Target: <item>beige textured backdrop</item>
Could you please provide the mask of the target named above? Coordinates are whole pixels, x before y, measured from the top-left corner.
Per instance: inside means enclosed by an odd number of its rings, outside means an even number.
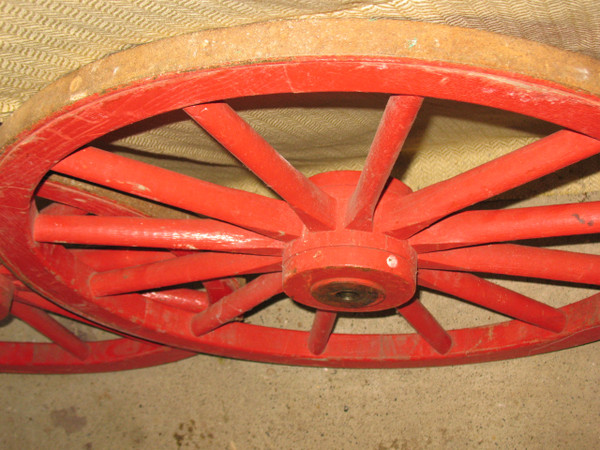
[[[5,117],[25,100],[51,81],[85,64],[112,53],[153,40],[200,30],[268,20],[314,17],[355,17],[376,18],[381,17],[425,21],[480,29],[534,40],[568,50],[600,57],[600,7],[596,0],[521,0],[508,2],[501,0],[412,0],[379,1],[319,0],[203,0],[116,1],[100,0],[2,0],[0,4],[0,114]]]

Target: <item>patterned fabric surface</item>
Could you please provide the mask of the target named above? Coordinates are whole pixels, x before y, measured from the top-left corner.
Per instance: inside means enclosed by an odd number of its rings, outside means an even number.
[[[520,0],[508,2],[501,0],[399,0],[386,1],[334,0],[202,0],[128,0],[3,0],[0,4],[0,113],[5,117],[25,100],[51,81],[85,64],[112,53],[150,41],[209,28],[226,27],[267,20],[318,17],[336,17],[393,18],[424,21],[479,29],[512,35],[600,58],[600,4],[594,0]]]
[[[202,1],[138,0],[2,0],[0,4],[0,121],[36,92],[61,76],[103,56],[154,40],[210,28],[227,27],[268,20],[328,17],[389,18],[424,21],[479,29],[512,35],[600,58],[600,4],[595,0],[522,0],[507,2],[503,0],[397,0],[390,1],[310,0],[206,0]],[[308,175],[332,169],[360,169],[385,103],[385,97],[375,95],[331,96],[320,98],[296,98],[287,103],[234,105],[246,119],[294,164]],[[553,131],[554,127],[531,119],[478,107],[428,99],[424,105],[394,173],[415,189],[445,178],[526,144]],[[228,154],[183,115],[174,113],[158,120],[150,131],[141,127],[122,130],[102,140],[106,148],[156,163],[184,173],[246,189],[266,193],[267,189],[259,183]],[[576,195],[599,190],[600,182],[591,176],[572,181],[568,171],[559,175],[561,185],[550,192],[545,187],[551,180],[545,180],[534,190],[559,195]],[[519,190],[517,197],[528,196],[526,190]],[[594,159],[587,167],[599,168]],[[159,154],[173,157],[158,159]]]

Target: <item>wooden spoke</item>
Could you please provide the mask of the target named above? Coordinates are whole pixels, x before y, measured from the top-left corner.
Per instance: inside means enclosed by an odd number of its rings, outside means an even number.
[[[142,217],[145,215],[134,209],[111,200],[62,183],[46,180],[39,187],[36,195],[41,198],[71,207],[76,210],[103,216],[114,216],[112,215]],[[51,209],[45,208],[41,213],[59,215]],[[56,203],[48,206],[53,208]]]
[[[108,328],[65,310],[36,293],[25,287],[20,287],[15,292],[15,302],[21,303],[32,308],[57,315],[91,326],[102,329],[109,332],[118,333],[120,331]]]
[[[449,179],[420,190],[400,199],[394,209],[395,213],[387,217],[381,217],[378,221],[379,227],[395,237],[406,238],[416,233],[432,223],[452,213],[558,170],[600,152],[600,141],[571,131],[562,130],[503,156]]]
[[[561,281],[596,285],[600,285],[600,256],[588,254],[508,244],[494,244],[485,246],[471,247],[423,254],[419,255],[418,264],[420,268],[477,272]]]
[[[101,272],[117,269],[124,269],[129,267],[152,263],[176,258],[176,255],[167,251],[133,250],[111,249],[71,249],[70,252],[74,254],[78,259],[86,264],[96,271]]]
[[[89,354],[89,345],[80,339],[70,331],[46,313],[40,310],[22,303],[14,302],[11,313],[32,327],[69,353],[81,360],[85,360]]]
[[[270,256],[241,255],[221,253],[203,252],[143,265],[97,273],[91,277],[89,284],[94,295],[99,296],[113,295],[159,288],[186,283],[234,276],[243,274],[262,273],[281,270],[281,258]]]
[[[409,239],[409,243],[419,252],[426,252],[489,243],[529,239],[575,235],[591,234],[600,232],[600,201],[583,203],[497,210],[467,211],[445,219]]]
[[[244,191],[220,186],[95,148],[89,147],[73,154],[54,166],[54,171],[124,192],[234,224],[278,239],[289,240],[299,235],[301,231],[301,223],[290,208],[284,202]]]
[[[209,304],[215,303],[239,288],[245,284],[245,280],[238,277],[232,277],[230,278],[223,278],[215,280],[208,280],[203,282],[203,285],[206,290]]]
[[[391,96],[388,102],[371,147],[357,186],[349,202],[346,217],[346,228],[368,231],[372,230],[374,211],[395,163],[420,108],[423,100],[421,97],[407,96]]]
[[[196,313],[203,311],[208,307],[209,303],[208,295],[206,292],[189,289],[176,289],[162,290],[141,294],[145,297],[150,299],[175,308]]]
[[[162,219],[127,217],[75,216],[53,216],[44,214],[37,217],[34,228],[34,239],[41,242],[80,244],[104,246],[119,246],[218,251],[275,255],[282,253],[283,242],[225,223],[208,219],[187,220],[183,219]]]
[[[487,281],[473,275],[464,273],[423,269],[418,272],[418,281],[420,285],[429,288],[445,293],[494,311],[520,320],[554,332],[559,332],[565,327],[566,319],[562,311],[554,308],[520,294]]]
[[[225,103],[208,103],[184,109],[193,119],[288,203],[310,230],[322,230],[333,229],[334,223],[335,200],[308,179],[291,165],[254,130],[230,107]]]
[[[205,334],[238,317],[279,293],[282,292],[282,275],[279,271],[278,273],[267,274],[259,277],[213,304],[205,311],[194,316],[191,322],[191,330],[195,335],[200,336]]]
[[[316,355],[322,354],[326,347],[336,322],[337,314],[334,312],[321,310],[317,310],[315,316],[309,335],[308,341],[308,345],[310,352]]]
[[[40,213],[45,215],[64,216],[84,216],[88,214],[88,212],[74,207],[69,205],[58,203],[53,203],[45,207]]]
[[[397,312],[404,317],[420,336],[440,354],[444,354],[448,352],[452,345],[452,339],[450,336],[417,298],[397,309]]]

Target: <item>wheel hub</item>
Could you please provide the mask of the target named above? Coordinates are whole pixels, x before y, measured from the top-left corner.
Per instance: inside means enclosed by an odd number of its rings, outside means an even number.
[[[319,309],[334,311],[377,311],[398,307],[412,298],[416,288],[416,253],[406,241],[393,238],[377,231],[364,231],[345,229],[344,224],[344,212],[360,176],[360,172],[330,172],[314,176],[312,181],[337,200],[336,229],[331,231],[304,232],[301,237],[288,244],[284,250],[283,261],[283,286],[286,293],[297,302]],[[411,190],[398,180],[394,180],[386,191],[380,204],[384,209],[388,198],[405,195]]]
[[[311,295],[319,302],[337,308],[358,308],[367,306],[377,302],[384,298],[385,293],[381,287],[375,283],[365,279],[355,278],[335,278],[331,279],[326,279],[316,283],[312,286]]]

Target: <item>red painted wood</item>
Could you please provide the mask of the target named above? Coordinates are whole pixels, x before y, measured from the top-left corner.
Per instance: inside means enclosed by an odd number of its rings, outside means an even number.
[[[207,292],[190,289],[181,288],[179,289],[169,289],[143,293],[142,295],[147,298],[175,308],[196,313],[203,311],[209,306],[209,297]]]
[[[566,327],[559,333],[549,332],[520,321],[511,321],[500,324],[448,331],[454,343],[447,355],[441,355],[416,334],[377,335],[333,334],[325,352],[316,358],[307,348],[308,332],[290,331],[283,333],[278,329],[235,322],[227,324],[209,334],[197,339],[200,351],[211,353],[218,349],[221,355],[236,358],[254,359],[263,361],[317,366],[342,367],[415,367],[459,364],[490,361],[524,356],[567,348],[589,342],[600,332],[600,312],[597,307],[600,293],[561,309],[568,318]],[[382,345],[377,347],[377,353],[373,352],[374,339]]]
[[[232,357],[264,361],[315,366],[376,368],[387,367],[415,367],[449,365],[491,361],[531,355],[576,346],[590,341],[600,331],[600,315],[595,304],[599,298],[598,294],[575,305],[570,305],[561,309],[569,319],[565,328],[558,334],[518,321],[510,321],[499,324],[448,331],[454,346],[445,354],[441,355],[417,334],[333,334],[324,352],[317,356],[313,355],[306,346],[308,332],[289,330],[285,333],[273,328],[237,323],[228,324],[203,337],[207,351],[227,342],[222,354]]]
[[[34,239],[40,242],[66,243],[105,246],[120,246],[175,249],[220,251],[272,255],[281,255],[283,246],[281,242],[226,223],[208,219],[162,219],[129,217],[73,216],[65,216],[44,214],[37,217],[34,227]]]
[[[231,108],[225,103],[211,103],[185,108],[186,113],[263,181],[286,201],[296,212],[307,227],[312,230],[325,230],[334,228],[334,219],[335,201],[297,170],[274,149]]]
[[[88,343],[90,350],[88,357],[82,360],[65,351],[56,344],[44,343],[0,342],[0,373],[55,374],[86,373],[109,372],[142,368],[174,362],[197,355],[196,353],[138,340],[122,338]]]
[[[194,316],[190,323],[191,330],[194,335],[199,336],[206,334],[213,330],[247,312],[282,291],[282,283],[281,273],[274,273],[270,274],[262,275],[239,289],[224,297],[219,301],[213,304],[206,310]]]
[[[133,369],[172,362],[195,355],[194,353],[126,338],[89,342],[82,345],[73,339],[72,334],[61,325],[57,326],[44,311],[51,312],[94,327],[103,327],[71,313],[46,300],[28,289],[12,276],[4,267],[0,265],[0,281],[4,281],[5,293],[15,297],[17,314],[21,312],[26,320],[36,324],[36,318],[42,331],[51,337],[58,338],[59,344],[67,345],[79,355],[74,356],[60,345],[43,343],[11,342],[0,342],[0,371],[16,373],[84,373]],[[66,203],[53,203],[43,209],[43,214],[87,214],[83,210],[68,204],[82,206],[100,213],[138,214],[137,212],[110,201],[58,183],[46,182],[40,190],[50,199],[60,199]],[[148,263],[148,252],[97,250],[71,250],[88,262],[93,261],[96,267],[104,265],[114,268],[123,264],[131,266],[136,255],[139,263],[141,252]],[[207,293],[182,289],[175,291],[163,291],[153,299],[169,304],[177,302],[177,306],[196,312],[203,310],[207,304]],[[158,252],[161,259],[173,255],[163,252]],[[89,354],[83,358],[86,346]],[[107,253],[111,253],[111,258],[106,258]],[[150,297],[155,293],[145,293]],[[18,289],[15,293],[15,285]]]
[[[449,335],[426,308],[422,304],[418,299],[416,299],[408,303],[397,309],[397,312],[406,319],[409,324],[415,329],[420,336],[440,354],[446,354],[452,346],[452,339]]]
[[[203,311],[208,306],[207,296],[206,292],[196,291],[189,289],[174,289],[155,292],[144,293],[143,296],[153,301],[157,301],[166,305],[174,306],[183,310],[195,313]],[[38,310],[58,315],[75,321],[113,333],[122,334],[117,330],[110,329],[69,312],[50,302],[34,292],[23,286],[18,288],[15,293],[15,301]],[[86,344],[90,345],[90,341]]]
[[[233,278],[222,280],[213,280],[205,282],[206,292],[183,288],[146,292],[142,294],[147,299],[195,313],[205,310],[209,303],[209,298],[214,301],[231,292],[239,286]],[[97,271],[105,271],[130,267],[175,258],[174,254],[162,251],[156,251],[91,249],[72,249],[71,252],[76,254],[79,259]],[[113,202],[62,184],[47,182],[43,186],[43,192],[50,199],[63,201],[69,204],[78,204],[102,213],[138,215],[138,212]],[[87,213],[80,209],[60,203],[54,203],[43,209],[44,219],[46,214],[60,214]],[[41,297],[37,296],[30,292],[20,292],[21,298],[26,294],[29,304],[34,300],[33,305],[39,307],[63,315],[67,314],[65,310],[58,309],[48,302],[40,302]],[[71,319],[82,321],[80,317],[69,315]],[[107,217],[94,217],[99,220]],[[178,252],[185,256],[187,252]],[[35,223],[39,223],[39,215]]]
[[[52,203],[44,208],[41,212],[45,215],[68,216],[77,216],[79,217],[87,215],[88,211],[64,204],[58,203]]]
[[[404,143],[421,106],[423,99],[419,97],[407,96],[391,96],[388,102],[369,152],[356,189],[349,201],[345,221],[346,228],[367,231],[373,230],[373,215],[377,204]]]
[[[237,278],[224,278],[217,280],[208,280],[203,282],[203,286],[204,286],[208,294],[208,301],[210,304],[215,303],[225,296],[230,294],[241,287],[245,284],[245,280],[242,278]]]
[[[84,359],[73,355],[55,343],[0,342],[0,372],[11,373],[34,373],[38,374],[63,373],[82,373],[103,372],[134,369],[177,361],[195,355],[195,353],[146,342],[126,337],[101,341],[84,342],[89,351]],[[97,324],[90,322],[63,309],[52,303],[23,286],[15,278],[11,284],[18,285],[14,295],[14,301],[24,306],[41,312],[47,311],[92,326],[103,328]],[[17,306],[17,311],[23,310],[23,306]],[[76,350],[81,351],[81,346],[76,345]],[[48,327],[44,315],[44,326]],[[31,315],[26,313],[29,321]],[[4,279],[10,279],[3,275]],[[5,270],[1,265],[0,269]]]
[[[600,141],[568,130],[562,130],[503,156],[451,178],[422,189],[399,200],[395,208],[396,214],[378,219],[378,227],[399,238],[408,238],[437,220],[462,209],[558,170],[600,152]]]
[[[32,307],[42,311],[62,316],[72,320],[80,322],[84,324],[101,328],[102,326],[63,309],[59,306],[53,303],[31,290],[25,286],[17,286],[15,293],[15,301]],[[108,331],[112,331],[107,328],[102,328]],[[15,279],[15,284],[19,283]]]
[[[98,273],[92,276],[88,283],[94,295],[101,296],[112,295],[159,288],[192,282],[236,276],[243,274],[262,273],[280,270],[281,257],[246,255],[220,253],[202,252],[163,261]]]
[[[11,312],[14,316],[22,320],[48,338],[57,345],[77,358],[84,361],[88,356],[90,351],[89,346],[61,324],[44,312],[40,310],[21,303],[16,302],[13,306]]]
[[[106,198],[100,199],[95,195],[77,188],[53,181],[45,180],[40,186],[36,193],[38,197],[72,207],[76,210],[103,216],[111,216],[115,215],[124,216],[135,216],[140,217],[144,215],[134,209],[118,203],[113,200]],[[51,210],[44,209],[45,213],[51,214]],[[54,207],[54,204],[49,206]]]
[[[334,328],[337,316],[337,313],[329,311],[317,310],[315,316],[308,338],[308,349],[315,355],[320,355],[325,349]]]
[[[336,91],[384,92],[420,96],[426,95],[481,104],[518,112],[554,122],[567,128],[599,137],[600,112],[596,98],[541,81],[509,73],[497,72],[436,62],[432,63],[391,58],[337,57],[315,59],[308,57],[303,59],[189,73],[169,74],[79,101],[26,131],[14,145],[5,148],[0,167],[5,178],[2,190],[4,201],[0,208],[0,234],[2,258],[8,261],[12,270],[34,284],[57,302],[111,326],[118,326],[145,337],[196,350],[228,356],[298,364],[353,367],[402,367],[464,363],[522,356],[581,344],[600,338],[599,297],[594,296],[561,309],[568,318],[566,329],[556,334],[515,320],[492,326],[449,331],[454,344],[446,355],[440,355],[417,335],[332,335],[325,351],[319,356],[312,355],[306,345],[308,333],[262,327],[239,323],[228,324],[200,338],[193,336],[185,326],[190,317],[185,311],[179,313],[167,306],[162,306],[136,295],[123,296],[127,303],[115,303],[113,298],[92,298],[77,281],[91,275],[59,246],[37,246],[23,230],[31,230],[34,216],[30,211],[30,200],[37,185],[54,163],[103,134],[129,123],[163,112],[192,105],[258,93],[255,86],[264,86],[263,94],[287,92],[293,84],[295,92]],[[125,109],[128,113],[126,119],[119,113]]]
[[[424,269],[419,271],[418,279],[421,286],[436,290],[459,298],[497,312],[537,326],[550,331],[559,332],[565,327],[566,318],[561,311],[525,296],[492,283],[473,275],[464,273]]]
[[[563,236],[594,234],[600,232],[600,202],[582,203],[496,210],[467,211],[445,219],[435,224],[410,238],[408,243],[419,252],[426,252],[482,244],[506,241]]]
[[[419,255],[418,262],[419,268],[476,272],[561,281],[580,284],[600,285],[600,256],[596,255],[508,244],[494,244],[485,246],[480,246],[428,253]]]
[[[14,285],[12,281],[7,276],[0,274],[0,321],[5,319],[9,314],[10,312],[14,294]]]
[[[55,165],[52,170],[141,197],[235,224],[268,235],[282,239],[289,239],[300,234],[300,222],[284,202],[244,191],[220,186],[161,168],[94,148],[89,147],[72,155]]]
[[[175,254],[165,251],[136,250],[106,249],[71,249],[71,253],[79,260],[97,272],[101,272],[118,269],[124,269],[129,267],[152,263],[176,258]]]

